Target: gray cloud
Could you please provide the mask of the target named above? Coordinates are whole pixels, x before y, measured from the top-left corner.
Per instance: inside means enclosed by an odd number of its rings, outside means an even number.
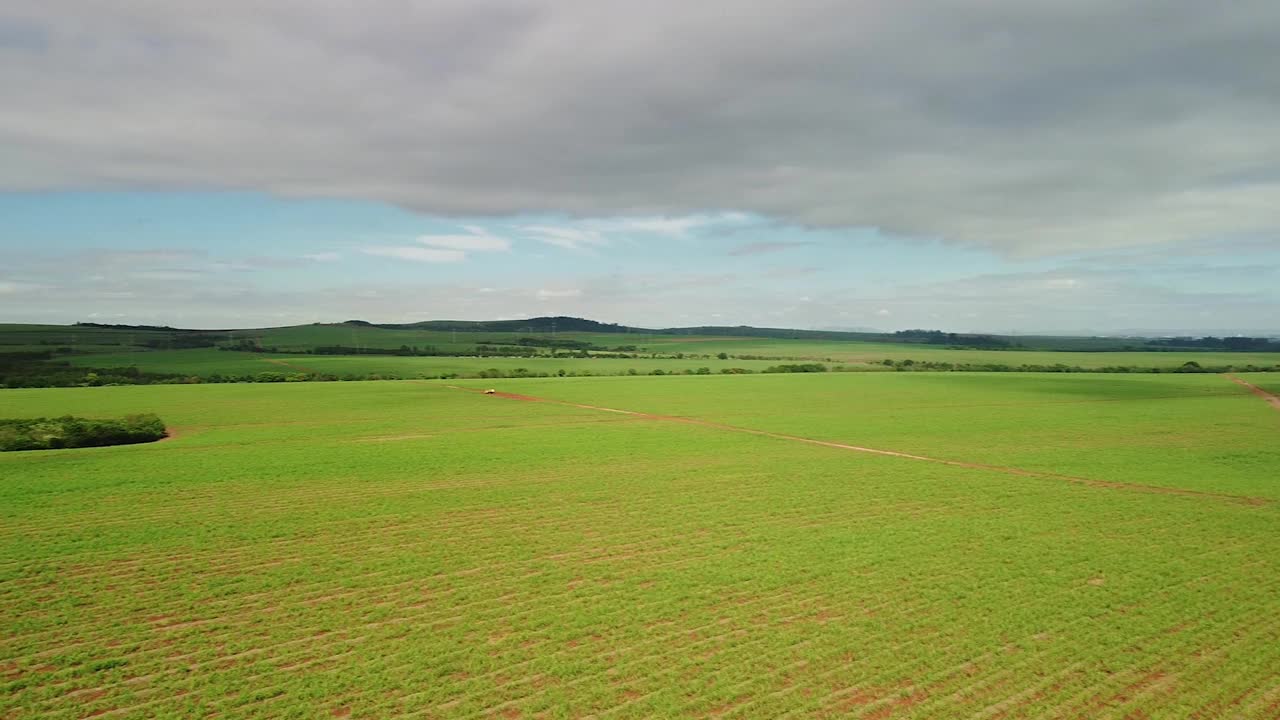
[[[762,241],[747,243],[736,247],[727,252],[731,256],[747,256],[772,253],[803,247],[815,245],[817,243],[804,241],[796,242]]]
[[[766,3],[566,0],[542,4],[465,0],[431,2],[226,2],[209,11],[157,1],[30,3],[0,9],[0,189],[101,188],[249,188],[287,195],[368,198],[436,214],[509,214],[523,211],[668,216],[736,209],[816,226],[872,226],[896,234],[983,245],[1013,254],[1042,254],[1277,231],[1280,226],[1280,84],[1274,82],[1280,3],[1256,0],[1217,5],[1189,0],[1030,2],[1023,0],[843,3],[811,0]]]

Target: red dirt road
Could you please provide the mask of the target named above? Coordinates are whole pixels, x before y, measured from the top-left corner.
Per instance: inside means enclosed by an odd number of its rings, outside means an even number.
[[[908,459],[970,469],[984,470],[1018,476],[1058,480],[1089,486],[1161,494],[1206,498],[1255,505],[1269,504],[1269,500],[1264,498],[1226,494],[1079,477],[1055,473],[937,458],[889,450],[852,445],[737,426],[685,417],[661,415],[494,391],[490,396],[524,401],[539,402],[627,415],[639,419],[675,422],[849,451]],[[473,388],[449,385],[448,388],[472,392],[484,392]],[[1269,396],[1279,404],[1280,399]]]
[[[1279,397],[1232,374],[1226,374],[1225,377],[1231,381],[1248,389],[1254,394],[1262,398],[1270,404],[1275,409],[1280,410],[1280,397]]]

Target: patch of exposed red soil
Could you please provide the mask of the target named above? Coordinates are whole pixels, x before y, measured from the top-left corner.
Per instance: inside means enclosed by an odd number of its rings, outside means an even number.
[[[494,392],[489,394],[496,397],[525,401],[538,402],[542,401],[542,399],[536,397],[504,392]]]
[[[661,415],[508,393],[491,393],[497,397],[547,403],[626,415],[641,419],[682,423],[856,452],[908,459],[970,469],[983,470],[1025,477],[1060,480],[1093,487],[1120,489],[1147,493],[1209,498],[1252,505],[1270,504],[1269,499],[1254,497],[1086,478],[1055,473],[937,458],[889,450],[865,447],[730,425],[687,417]],[[484,392],[476,389],[449,385],[444,387],[474,392]]]
[[[1229,373],[1224,376],[1231,381],[1248,389],[1254,394],[1260,397],[1270,404],[1274,408],[1280,411],[1280,396],[1277,396],[1232,374]]]
[[[332,717],[339,718],[346,717],[350,716],[351,712],[351,708],[348,706],[343,706],[334,709],[331,713]]]
[[[166,427],[166,435],[163,437],[153,442],[164,442],[177,439],[187,433],[186,428],[174,427]]]

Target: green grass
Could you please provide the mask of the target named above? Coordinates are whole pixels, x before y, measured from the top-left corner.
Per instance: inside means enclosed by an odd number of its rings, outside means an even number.
[[[11,351],[17,346],[47,349],[58,346],[89,347],[109,347],[131,346],[148,338],[162,337],[163,333],[148,331],[50,325],[0,323],[0,348]]]
[[[688,416],[750,428],[966,462],[1015,466],[1033,470],[1210,492],[1226,492],[1280,498],[1280,442],[1276,441],[1280,415],[1246,390],[1217,375],[1151,375],[988,373],[842,373],[803,377],[768,375],[746,377],[674,378],[670,382],[703,388],[698,392],[654,394],[651,384],[629,379],[528,380],[516,385],[529,394],[638,411]],[[513,381],[483,381],[503,390]]]
[[[272,357],[288,362],[293,356],[269,356],[256,354],[200,348],[183,350],[144,350],[71,356],[63,359],[74,365],[85,367],[112,368],[133,366],[144,372],[167,372],[197,375],[224,374],[250,374],[269,371],[288,372],[288,367],[266,362],[265,358]]]
[[[1244,353],[1209,351],[1147,352],[1099,351],[1073,352],[1042,351],[952,350],[942,346],[877,342],[610,333],[557,333],[557,339],[582,341],[609,348],[633,344],[647,354],[713,356],[719,353],[790,359],[816,360],[860,366],[889,360],[962,364],[1051,365],[1059,364],[1087,368],[1122,366],[1146,368],[1175,368],[1192,361],[1205,366],[1280,367],[1280,353]],[[56,347],[72,347],[83,355],[72,357],[73,361],[86,366],[138,365],[142,369],[178,372],[251,372],[245,358],[224,357],[211,350],[146,352],[141,343],[152,342],[164,347],[169,334],[158,331],[11,324],[0,326],[0,350],[47,350]],[[393,349],[406,345],[457,353],[474,352],[477,342],[513,344],[523,337],[550,338],[544,333],[459,332],[391,329],[337,325],[305,325],[290,327],[227,331],[208,336],[221,343],[253,337],[263,346],[302,353],[319,345]],[[401,372],[400,360],[424,361],[454,368],[444,372],[475,372],[486,359],[390,357],[385,372]],[[1109,339],[1073,338],[1059,342],[1086,349],[1117,342]],[[747,367],[748,360],[733,360],[729,366]],[[363,367],[369,359],[362,356],[355,367]]]
[[[784,356],[811,359],[828,359],[849,363],[875,363],[885,359],[977,364],[990,363],[1014,366],[1061,364],[1086,368],[1122,366],[1173,368],[1192,360],[1204,366],[1222,365],[1272,367],[1280,364],[1280,354],[1206,351],[1152,352],[1069,352],[1034,350],[955,350],[942,346],[918,344],[743,338],[697,338],[684,342],[674,336],[671,342],[647,344],[651,348],[668,353],[678,352],[712,354],[722,351],[734,355]]]
[[[1101,479],[1219,493],[1202,497],[1096,486],[847,451],[696,424],[460,391],[439,382],[162,386],[3,391],[4,416],[160,414],[179,436],[159,444],[0,455],[0,613],[7,617],[0,715],[8,717],[321,717],[662,717],[1275,717],[1279,708],[1280,502],[1250,504],[1219,495],[1273,498],[1280,414],[1222,377],[912,374],[502,380],[499,390],[769,430],[997,463],[1077,463],[1070,471]],[[1117,429],[1126,428],[1134,454],[1105,459],[1124,446]],[[1147,472],[1163,451],[1182,459]],[[1260,452],[1253,471],[1237,455]]]
[[[589,342],[606,347],[635,345],[650,353],[709,355],[720,353],[778,358],[823,359],[844,363],[875,363],[885,359],[961,363],[994,363],[1012,365],[1047,365],[1062,364],[1087,368],[1126,366],[1172,368],[1194,360],[1202,365],[1271,366],[1280,365],[1280,353],[1188,352],[1068,352],[1046,351],[954,350],[941,346],[918,344],[667,335],[579,333],[560,333],[556,337]],[[464,351],[481,339],[499,343],[513,343],[521,337],[546,337],[546,333],[458,333],[335,326],[300,326],[267,330],[258,335],[263,345],[299,349],[323,345],[362,345],[368,347],[395,348],[401,345],[431,345],[442,349]]]
[[[784,361],[704,358],[563,358],[340,356],[296,354],[260,354],[204,349],[118,352],[78,355],[65,358],[73,364],[85,367],[137,367],[142,371],[199,375],[224,374],[252,374],[262,372],[315,372],[341,375],[378,373],[408,378],[449,374],[469,376],[493,367],[507,373],[521,367],[533,373],[556,374],[559,370],[597,375],[624,375],[633,369],[643,375],[659,369],[666,373],[709,367],[714,373],[726,368],[745,368],[758,372]],[[1244,364],[1257,360],[1248,354],[1214,353],[1085,353],[948,351],[926,348],[899,352],[871,351],[859,360],[847,353],[831,366],[860,370],[886,370],[877,364],[862,364],[887,355],[943,362],[1073,364],[1090,367],[1146,362],[1146,366],[1174,368],[1196,355],[1200,364],[1229,363]]]
[[[87,367],[135,366],[144,371],[178,373],[197,375],[222,374],[251,374],[261,372],[312,372],[342,375],[379,373],[409,378],[453,373],[472,376],[483,370],[494,368],[507,372],[521,368],[537,373],[555,374],[560,370],[599,375],[623,375],[633,368],[642,375],[661,368],[665,372],[678,372],[706,367],[717,373],[723,368],[741,367],[759,372],[777,361],[655,358],[564,358],[452,357],[343,356],[293,354],[261,354],[204,349],[194,349],[76,356],[69,360],[74,364]]]

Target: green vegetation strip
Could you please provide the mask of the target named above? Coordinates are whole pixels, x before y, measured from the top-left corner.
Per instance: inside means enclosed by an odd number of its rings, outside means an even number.
[[[0,419],[0,451],[15,451],[95,447],[151,442],[167,436],[165,424],[155,414],[131,414],[119,419],[87,419],[67,415],[55,418]]]
[[[509,323],[427,323],[409,326],[376,326],[365,323],[215,331],[199,331],[149,327],[0,325],[0,388],[93,386],[126,384],[335,381],[339,380],[561,377],[632,375],[785,373],[817,371],[1135,373],[1212,373],[1280,370],[1280,344],[1261,338],[1027,338],[951,335],[933,331],[905,331],[887,336],[738,329],[752,336],[735,336],[720,328],[702,328],[703,333],[641,331],[562,318],[516,325]]]

